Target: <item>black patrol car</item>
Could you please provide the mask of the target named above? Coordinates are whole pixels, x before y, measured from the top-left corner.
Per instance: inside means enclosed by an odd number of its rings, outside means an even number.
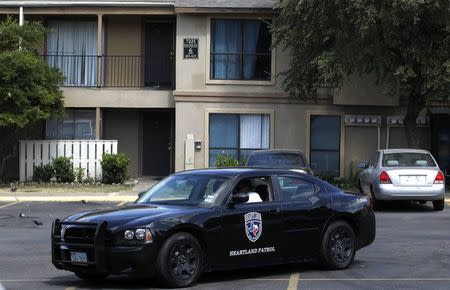
[[[375,218],[369,197],[344,193],[340,189],[312,176],[288,170],[245,168],[209,169],[188,171],[171,175],[140,196],[133,204],[109,209],[75,214],[64,219],[54,221],[51,234],[52,248],[52,262],[56,268],[73,272],[83,279],[102,279],[115,274],[137,274],[149,277],[155,276],[168,287],[185,287],[194,283],[202,272],[238,268],[298,262],[316,259],[329,269],[345,269],[352,263],[357,250],[372,243],[375,237]]]

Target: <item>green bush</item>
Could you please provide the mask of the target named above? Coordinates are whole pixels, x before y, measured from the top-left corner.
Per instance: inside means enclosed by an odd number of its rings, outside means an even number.
[[[235,167],[240,165],[240,162],[231,155],[225,154],[218,154],[216,157],[215,166],[218,167]]]
[[[79,167],[75,169],[75,173],[76,179],[77,182],[82,183],[84,179],[85,175],[84,170],[84,168]]]
[[[73,169],[73,164],[71,160],[71,158],[67,157],[59,156],[61,157],[54,158],[52,164],[53,162],[53,166],[57,182],[74,182],[75,180],[75,173]]]
[[[125,182],[128,178],[128,169],[130,164],[130,160],[127,155],[123,154],[104,154],[101,163],[103,175],[103,183],[110,184],[115,183],[120,184]]]
[[[54,169],[52,165],[53,164],[48,164],[44,165],[41,165],[34,168],[33,177],[33,181],[36,182],[50,182],[52,177],[54,176]]]

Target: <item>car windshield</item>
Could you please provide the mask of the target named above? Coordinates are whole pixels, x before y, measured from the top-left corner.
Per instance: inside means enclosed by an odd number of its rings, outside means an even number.
[[[249,166],[265,166],[273,168],[303,168],[307,167],[305,160],[301,154],[291,153],[267,153],[263,154],[255,154],[250,157],[247,164]]]
[[[426,153],[388,153],[383,155],[383,167],[435,167],[436,165],[433,159],[430,154]]]
[[[136,203],[151,203],[177,205],[200,206],[208,207],[212,205],[219,193],[226,185],[227,177],[214,175],[190,174],[184,174],[180,175],[172,175],[162,181],[156,185],[138,199]]]

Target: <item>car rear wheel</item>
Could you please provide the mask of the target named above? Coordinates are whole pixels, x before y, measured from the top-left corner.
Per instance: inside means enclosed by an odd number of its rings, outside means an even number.
[[[75,271],[75,275],[84,280],[96,282],[94,281],[102,281],[108,277],[108,275],[106,274],[94,273],[76,272]]]
[[[187,287],[195,283],[201,272],[203,257],[203,251],[197,239],[189,233],[181,232],[175,234],[168,239],[166,241],[159,252],[156,265],[158,278],[163,285],[170,287]]]
[[[353,261],[356,251],[356,236],[351,226],[346,221],[336,221],[329,225],[323,236],[321,248],[321,260],[324,267],[333,270],[339,270],[347,268]]]
[[[435,211],[442,211],[444,209],[445,201],[444,199],[440,200],[437,200],[433,201],[433,207]]]

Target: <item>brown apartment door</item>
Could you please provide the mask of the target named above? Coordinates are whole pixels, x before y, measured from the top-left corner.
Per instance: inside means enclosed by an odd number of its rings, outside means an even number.
[[[169,175],[171,171],[172,139],[172,113],[169,111],[156,111],[152,112],[145,112],[143,115],[143,142],[142,146],[143,150],[143,165],[142,176],[152,176],[163,177]]]
[[[173,75],[174,53],[174,22],[147,22],[145,25],[145,66],[144,81],[146,87],[163,88],[173,88]]]

